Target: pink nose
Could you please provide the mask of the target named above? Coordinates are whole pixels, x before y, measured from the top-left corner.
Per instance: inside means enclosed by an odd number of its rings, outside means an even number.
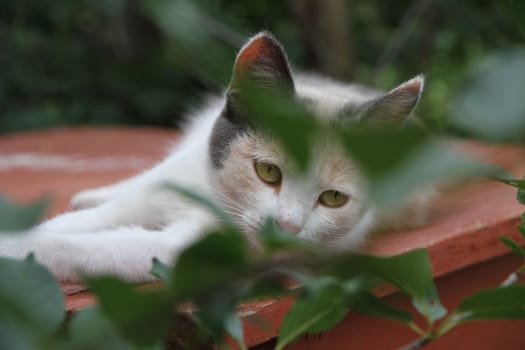
[[[301,227],[299,225],[295,224],[288,220],[277,220],[279,219],[275,220],[278,227],[284,231],[292,234],[296,234],[300,232],[301,231]]]

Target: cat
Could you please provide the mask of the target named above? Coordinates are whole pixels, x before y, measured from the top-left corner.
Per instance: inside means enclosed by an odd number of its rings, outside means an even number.
[[[360,250],[370,233],[378,227],[408,227],[422,224],[425,220],[430,195],[426,192],[420,193],[405,204],[398,215],[381,218],[369,202],[365,178],[341,148],[330,142],[316,142],[307,174],[298,174],[277,140],[257,128],[250,120],[242,98],[245,87],[242,82],[247,81],[264,90],[288,94],[319,118],[327,118],[337,125],[346,125],[361,121],[400,124],[408,118],[420,100],[424,87],[424,78],[420,75],[403,83],[386,93],[356,84],[344,84],[318,75],[299,73],[293,75],[283,48],[270,32],[261,32],[248,40],[237,55],[230,84],[223,96],[209,98],[204,106],[194,112],[185,130],[185,136],[158,165],[136,176],[113,185],[81,192],[73,197],[72,206],[76,209],[46,221],[25,234],[0,234],[0,256],[23,258],[31,252],[61,281],[78,281],[82,274],[95,275],[112,274],[132,282],[150,281],[154,277],[149,273],[153,256],[172,265],[180,252],[219,224],[218,219],[206,209],[165,186],[168,182],[201,193],[217,201],[240,226],[250,242],[256,246],[256,232],[269,215],[283,231],[333,249]]]

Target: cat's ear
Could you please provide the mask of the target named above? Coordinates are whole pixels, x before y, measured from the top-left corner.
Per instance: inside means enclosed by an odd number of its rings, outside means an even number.
[[[386,124],[391,124],[400,123],[408,117],[417,105],[421,97],[425,83],[425,79],[423,75],[419,75],[396,87],[386,94],[366,103],[361,107],[357,118],[359,123]]]
[[[234,95],[244,92],[242,90],[248,87],[261,89],[265,92],[273,93],[278,91],[289,92],[294,92],[294,85],[290,68],[284,50],[279,42],[268,32],[264,31],[251,38],[241,49],[237,56],[228,92]]]

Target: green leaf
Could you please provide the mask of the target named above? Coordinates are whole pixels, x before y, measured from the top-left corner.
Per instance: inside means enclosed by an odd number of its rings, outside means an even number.
[[[14,349],[37,350],[44,348],[44,344],[38,344],[39,342],[38,337],[35,331],[26,325],[24,325],[20,322],[17,322],[13,319],[8,317],[6,318],[2,318],[2,314],[0,311],[0,349]],[[49,343],[47,343],[48,348],[51,348]]]
[[[48,200],[45,198],[26,206],[16,206],[10,203],[6,197],[0,195],[0,233],[3,231],[11,232],[16,231],[23,231],[28,229],[35,225],[42,216],[48,204]]]
[[[236,324],[232,323],[232,319],[235,315],[235,311],[234,309],[239,300],[239,292],[237,288],[221,285],[216,286],[216,289],[199,298],[195,302],[198,307],[198,317],[204,328],[212,334],[215,340],[219,341],[223,340],[225,334],[230,326],[232,332],[236,330],[232,327]],[[238,334],[238,332],[234,332],[234,335]]]
[[[396,286],[402,291],[412,296],[414,305],[419,312],[431,323],[441,318],[446,314],[446,310],[442,305],[437,295],[434,283],[432,277],[432,272],[430,260],[427,251],[423,249],[419,249],[398,255],[389,257],[384,257],[364,255],[357,256],[349,260],[347,269],[349,273],[355,272],[368,273],[380,277]]]
[[[277,94],[270,92],[264,91],[248,84],[242,88],[245,92],[244,96],[248,101],[244,104],[249,108],[248,112],[259,128],[267,131],[271,135],[276,137],[290,156],[296,163],[300,170],[306,170],[312,149],[313,141],[317,133],[324,129],[316,120],[312,114],[303,107],[297,103],[293,96],[286,96],[286,94]],[[267,102],[271,99],[271,103]]]
[[[495,319],[525,319],[525,285],[514,285],[481,291],[463,300],[455,312],[459,317],[461,322],[474,320]]]
[[[133,349],[133,347],[120,336],[119,336],[110,320],[104,316],[99,307],[93,307],[76,312],[69,323],[69,334],[73,348],[85,348],[105,350],[120,349],[124,350]]]
[[[358,294],[352,304],[352,308],[355,310],[373,317],[379,317],[391,319],[402,322],[402,323],[409,324],[412,320],[412,315],[405,311],[394,307],[385,302],[381,299],[377,297],[373,294],[369,292],[363,292]]]
[[[405,161],[397,168],[393,170],[383,177],[372,181],[370,185],[372,200],[380,206],[397,205],[400,199],[406,198],[417,190],[430,185],[434,185],[437,180],[445,178],[450,179],[456,179],[476,175],[487,176],[498,170],[494,167],[475,161],[451,148],[435,142],[429,142],[419,148]]]
[[[160,339],[167,334],[173,317],[173,307],[168,295],[163,291],[155,291],[141,292],[136,290],[130,285],[114,277],[87,278],[87,284],[96,296],[99,301],[101,309],[104,313],[112,322],[121,335],[138,346],[149,346],[153,345]]]
[[[390,128],[357,128],[359,129],[343,130],[340,131],[340,137],[349,153],[362,168],[368,176],[377,179],[382,177],[397,168],[417,150],[426,143],[429,138],[429,134],[418,128],[408,128],[404,129]]]
[[[447,311],[441,303],[434,284],[433,283],[429,290],[421,297],[413,297],[413,304],[416,309],[426,318],[428,323],[432,324],[436,321],[442,319],[447,313]]]
[[[494,140],[522,140],[525,133],[525,100],[522,95],[525,90],[525,49],[518,48],[514,49],[501,50],[487,57],[477,65],[470,75],[469,81],[457,94],[451,110],[451,122],[457,126],[475,135]]]
[[[525,36],[525,25],[522,19],[525,18],[525,3],[519,0],[506,0],[505,3],[510,7],[510,11],[508,11],[513,18],[512,25],[517,27],[518,31],[521,32],[522,38]]]
[[[525,225],[521,224],[519,226],[518,224],[518,229],[523,237],[525,238]]]
[[[44,266],[37,263],[32,259],[20,260],[16,260],[0,257],[0,316],[7,315],[46,333],[50,333],[56,331],[64,319],[65,314],[64,299],[61,291],[56,281]]]
[[[520,204],[524,204],[525,206],[525,187],[521,188],[519,188],[517,194],[517,199]]]
[[[523,257],[525,257],[525,249],[522,247],[516,242],[510,238],[503,236],[499,238],[501,242],[502,242],[506,245],[513,251],[517,254]]]
[[[248,350],[244,342],[244,338],[242,324],[241,320],[236,312],[231,312],[226,319],[225,324],[225,329],[228,334],[236,341],[239,346],[240,350]]]
[[[473,161],[444,143],[431,139],[427,134],[416,128],[386,130],[382,129],[372,130],[359,130],[347,132],[344,141],[352,158],[356,160],[368,177],[371,199],[379,206],[385,206],[399,203],[400,198],[406,198],[418,188],[434,184],[436,180],[444,177],[451,178],[463,177],[473,174],[489,174],[495,171],[494,167]]]
[[[522,180],[511,178],[513,177],[505,176],[507,177],[503,177],[495,178],[495,179],[511,186],[521,189],[525,188],[525,180],[521,179]]]
[[[525,212],[521,214],[521,223],[517,226],[523,238],[525,238]]]
[[[221,232],[208,234],[202,239],[188,248],[181,254],[173,271],[173,282],[174,292],[177,297],[183,299],[191,299],[203,293],[207,293],[209,289],[214,287],[218,283],[226,279],[231,276],[235,276],[248,265],[249,259],[246,253],[246,243],[244,238],[238,231],[231,229],[226,229]]]
[[[266,250],[270,252],[274,252],[279,250],[290,249],[300,250],[302,248],[308,245],[308,243],[300,239],[295,236],[288,233],[284,232],[278,228],[275,222],[272,218],[267,218],[265,222],[259,231],[258,236],[261,243]]]
[[[363,292],[367,292],[371,290],[381,282],[383,278],[380,278],[367,272],[359,272],[350,278],[347,278],[343,283],[343,287],[347,295],[352,295],[357,296],[363,293]]]
[[[173,274],[173,268],[163,263],[159,260],[157,258],[153,258],[152,261],[152,265],[151,274],[152,274],[157,277],[162,281],[168,286],[171,285],[171,278]]]
[[[318,333],[330,329],[336,325],[344,318],[348,311],[349,298],[346,294],[342,287],[335,278],[325,277],[321,277],[318,281],[318,293],[310,293],[296,300],[292,308],[286,316],[281,326],[279,337],[276,347],[277,350],[282,349],[301,335],[307,333]]]
[[[517,195],[517,201],[520,203],[525,205],[525,174],[521,180],[514,180],[512,185],[518,188]],[[525,221],[522,216],[522,223],[525,223]]]

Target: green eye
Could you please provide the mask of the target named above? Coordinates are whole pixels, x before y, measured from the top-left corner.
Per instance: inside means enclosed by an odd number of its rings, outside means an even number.
[[[261,162],[255,162],[254,165],[256,173],[263,182],[274,185],[279,184],[281,181],[282,177],[280,169],[275,165],[269,163]]]
[[[319,197],[319,202],[325,206],[332,208],[340,207],[341,206],[346,203],[349,197],[349,196],[345,194],[335,190],[330,190],[323,192]]]

